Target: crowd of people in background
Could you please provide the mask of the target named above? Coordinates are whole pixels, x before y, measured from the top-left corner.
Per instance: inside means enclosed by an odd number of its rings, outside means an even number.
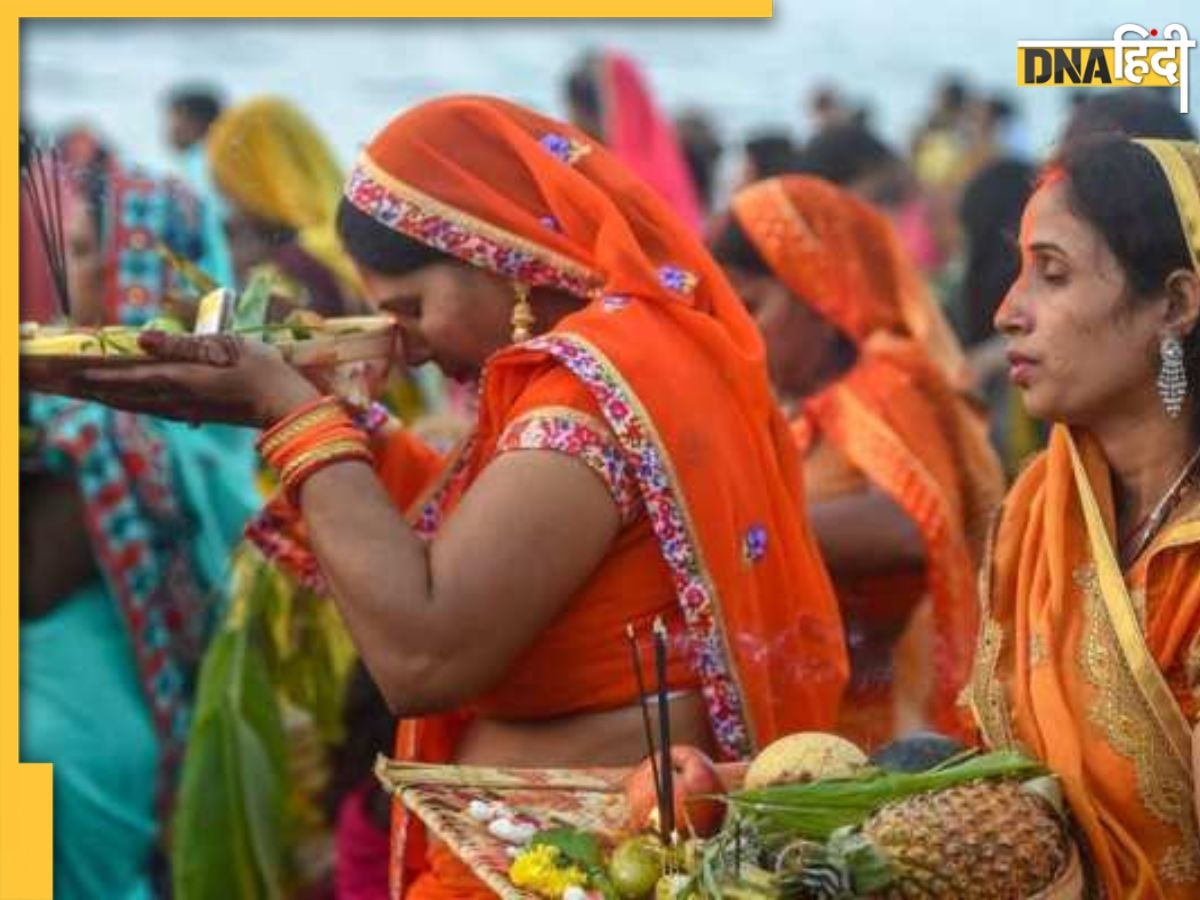
[[[741,373],[750,319],[761,329],[766,364],[728,397],[718,385],[705,400],[730,417],[773,398],[778,433],[759,422],[728,425],[736,436],[705,448],[713,460],[791,457],[760,484],[732,474],[725,496],[760,503],[761,529],[744,533],[743,562],[763,573],[780,546],[822,571],[765,574],[740,602],[763,604],[761,622],[787,620],[760,592],[804,581],[814,631],[835,606],[845,629],[844,654],[811,633],[796,641],[824,665],[832,693],[816,697],[817,664],[806,674],[812,717],[787,723],[837,730],[871,751],[921,729],[977,741],[957,701],[977,659],[976,571],[989,559],[984,536],[1007,487],[1050,440],[1048,479],[1069,477],[1070,443],[1049,427],[1061,408],[1048,402],[1035,420],[1009,377],[1010,361],[994,326],[1023,269],[1020,231],[1045,156],[1103,134],[1195,141],[1195,128],[1154,90],[1073,94],[1056,148],[1031,147],[1016,101],[948,76],[906,146],[891,145],[874,129],[869,107],[824,83],[803,100],[804,120],[733,137],[701,107],[664,110],[639,63],[614,50],[581,58],[563,78],[563,115],[575,128],[550,149],[578,171],[544,173],[524,135],[545,122],[487,106],[425,112],[379,137],[352,182],[382,191],[403,180],[439,202],[553,247],[556,259],[586,259],[607,278],[603,303],[622,309],[613,284],[636,295],[660,262],[664,292],[688,298],[735,337],[722,345],[694,321],[631,309],[642,329],[618,333],[603,312],[579,325],[644,396],[666,439],[689,440],[686,413],[672,411],[652,362],[618,345],[630,335],[689,334],[674,358],[685,372],[699,353]],[[229,561],[271,489],[248,429],[210,423],[195,427],[92,403],[30,394],[22,397],[21,552],[21,759],[55,762],[56,882],[59,897],[119,900],[167,895],[171,878],[167,833],[204,649],[230,609]],[[171,175],[150,174],[105,142],[101,121],[46,135],[30,120],[22,126],[23,166],[43,164],[34,149],[52,140],[70,175],[63,185],[71,320],[83,324],[144,324],[174,304],[178,277],[154,247],[160,242],[230,288],[268,272],[281,303],[332,318],[377,309],[381,292],[429,291],[428,276],[456,247],[387,243],[375,206],[347,192],[351,161],[338,159],[297,98],[261,97],[231,102],[216,88],[187,84],[164,98],[164,135],[178,164]],[[619,596],[621,615],[691,628],[676,606],[657,524],[639,505],[651,489],[634,472],[601,463],[599,500],[563,474],[557,483],[612,551],[578,550],[598,577],[566,576],[577,602],[541,615],[539,638],[470,706],[474,717],[529,720],[593,711],[580,697],[611,689],[614,709],[630,700],[603,654],[583,652],[571,629],[612,636],[623,666],[628,654],[601,601]],[[499,460],[507,449],[560,449],[547,434],[571,421],[571,435],[615,459],[627,449],[592,395],[553,373],[523,384],[545,359],[511,361],[480,398],[468,383],[482,365],[485,324],[445,337],[430,324],[428,355],[396,374],[386,396],[391,415],[444,449],[480,420]],[[398,705],[386,674],[394,665],[347,612],[362,659],[345,682],[343,742],[327,747],[320,812],[325,852],[290,894],[356,900],[388,897],[390,802],[370,777],[374,754],[394,752],[395,710],[414,717],[451,708]],[[61,315],[33,210],[22,207],[21,319],[48,322]],[[434,848],[407,897],[471,896],[474,886]],[[701,702],[681,703],[679,731],[721,753],[739,740]],[[995,621],[1011,617],[1023,548],[1011,509],[1000,532],[999,578],[1007,578]],[[506,739],[441,717],[437,759],[462,759]],[[531,320],[543,325],[580,313],[561,283],[534,280]],[[528,695],[568,651],[595,670],[539,705]],[[496,182],[470,182],[477,157],[436,143],[461,125],[460,142],[495,140]],[[486,483],[485,458],[472,459],[449,507],[472,513],[473,478],[501,497],[505,486]],[[338,594],[358,587],[330,561],[338,545],[314,527],[313,548]],[[672,656],[672,687],[688,698],[716,689]],[[803,483],[804,527],[780,522],[790,473]],[[439,338],[462,350],[463,369],[446,377],[421,362],[446,363]],[[427,457],[387,440],[411,471],[429,469]],[[507,153],[536,175],[537,191],[503,168]],[[1081,800],[1083,826],[1098,835],[1103,812]],[[392,476],[381,476],[389,497],[416,496]],[[778,713],[768,699],[751,698],[759,723]],[[688,491],[703,468],[676,462]],[[1099,868],[1111,888],[1121,865],[1102,857]],[[1085,155],[1066,164],[1073,178],[1093,164]],[[497,412],[502,390],[516,391],[515,408]],[[570,179],[591,165],[592,193]],[[552,422],[532,415],[551,404],[564,418]],[[697,538],[719,567],[712,533]],[[791,683],[772,670],[755,684]]]

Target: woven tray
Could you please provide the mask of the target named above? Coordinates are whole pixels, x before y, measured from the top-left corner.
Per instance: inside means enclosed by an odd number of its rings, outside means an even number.
[[[356,405],[362,405],[375,395],[386,380],[395,346],[396,326],[390,317],[369,316],[327,320],[329,329],[354,329],[343,333],[318,333],[313,337],[302,340],[279,338],[273,342],[285,359],[324,391],[333,392]],[[158,363],[156,359],[136,350],[126,353],[50,354],[25,352],[23,339],[19,365],[19,376],[22,389],[73,397],[73,376],[88,369],[122,368]],[[46,328],[41,334],[52,334],[58,329]]]
[[[375,772],[383,786],[396,797],[483,882],[504,900],[537,900],[537,895],[515,888],[506,875],[512,860],[509,850],[510,845],[489,833],[485,825],[471,817],[466,810],[472,800],[503,801],[514,813],[542,828],[570,826],[595,833],[602,838],[616,840],[627,819],[627,808],[621,786],[628,769],[543,769],[443,767],[410,767],[380,757]]]

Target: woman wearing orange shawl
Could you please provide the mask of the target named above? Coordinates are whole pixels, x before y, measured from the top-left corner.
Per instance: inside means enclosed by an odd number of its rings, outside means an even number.
[[[632,59],[619,52],[607,51],[588,56],[567,80],[567,98],[572,122],[599,140],[637,175],[660,194],[680,217],[698,232],[702,229],[704,217],[698,191],[673,124],[658,106],[642,71]]]
[[[967,696],[988,745],[1020,747],[1039,757],[1058,775],[1087,848],[1095,880],[1111,898],[1192,898],[1200,896],[1200,858],[1193,767],[1200,670],[1200,492],[1196,491],[1199,406],[1195,403],[1200,307],[1200,147],[1191,143],[1119,138],[1077,144],[1051,166],[1026,208],[1021,229],[1022,272],[995,316],[1009,346],[1010,373],[1032,415],[1055,422],[1048,448],[1022,474],[1005,501],[984,570],[982,620],[974,673]]]
[[[771,372],[804,466],[813,527],[833,577],[846,622],[853,670],[840,721],[841,731],[870,749],[925,720],[944,730],[955,731],[955,700],[967,677],[975,632],[975,571],[987,517],[1004,490],[998,463],[986,440],[985,425],[951,385],[962,359],[957,346],[885,217],[844,190],[810,176],[786,176],[754,184],[737,195],[716,249],[764,332]],[[918,626],[931,631],[933,686],[901,691],[901,670],[892,662],[897,640],[927,595],[933,620],[917,617]],[[929,667],[927,651],[916,668]]]
[[[374,678],[403,722],[396,749],[403,759],[537,765],[629,764],[644,756],[637,693],[624,632],[662,616],[672,636],[669,672],[676,735],[728,758],[742,758],[781,734],[833,725],[847,668],[836,602],[807,526],[797,514],[801,482],[787,429],[772,400],[755,325],[701,244],[650,189],[580,131],[496,99],[451,98],[424,104],[395,119],[372,141],[354,169],[339,216],[339,230],[375,305],[397,317],[408,364],[432,360],[453,377],[480,379],[479,418],[473,435],[445,463],[403,431],[385,427],[376,435],[374,468],[348,460],[320,469],[288,500],[274,502],[256,528],[262,546],[329,587]],[[265,426],[312,399],[316,391],[257,342],[153,335],[142,345],[171,361],[145,368],[158,397],[150,400],[138,372],[84,380],[83,385],[111,402],[180,415],[222,416]],[[488,896],[446,851],[425,851],[414,824],[397,811],[393,892],[419,898]],[[288,543],[301,517],[306,546]]]

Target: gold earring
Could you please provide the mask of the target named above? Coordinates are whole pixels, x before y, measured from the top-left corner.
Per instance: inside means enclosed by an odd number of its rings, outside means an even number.
[[[536,321],[532,307],[529,301],[529,286],[519,282],[514,282],[513,287],[515,299],[511,317],[512,332],[511,336],[513,343],[520,343],[530,339],[532,335],[532,328]]]

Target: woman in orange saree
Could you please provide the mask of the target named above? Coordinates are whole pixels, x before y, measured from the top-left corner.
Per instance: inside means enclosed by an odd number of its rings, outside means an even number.
[[[1004,490],[999,465],[987,441],[984,423],[953,385],[963,360],[955,341],[884,216],[842,189],[810,176],[786,176],[761,182],[738,193],[716,249],[764,332],[772,375],[804,466],[810,513],[846,619],[853,672],[839,723],[840,731],[870,749],[913,727],[929,723],[947,732],[957,732],[956,698],[967,677],[975,630],[974,574],[987,518]],[[932,642],[916,661],[895,659],[897,643],[911,620],[915,630],[911,643]],[[913,615],[928,596],[928,611]],[[921,683],[932,667],[932,687]]]
[[[446,461],[391,425],[375,431],[369,468],[359,456],[321,468],[268,508],[255,530],[261,546],[304,577],[327,584],[377,684],[403,722],[396,753],[406,759],[537,765],[628,765],[644,755],[636,685],[624,631],[662,616],[671,634],[671,712],[679,736],[726,758],[742,758],[781,734],[833,725],[847,668],[836,600],[800,509],[801,481],[785,424],[773,403],[755,326],[706,250],[666,205],[610,154],[571,127],[493,98],[451,98],[424,104],[394,119],[366,148],[347,186],[338,227],[374,304],[398,318],[407,364],[433,361],[451,377],[480,379],[479,417],[473,435]],[[272,426],[264,452],[303,430],[304,416],[328,416],[313,404],[315,391],[257,342],[151,336],[142,344],[168,361],[148,368],[153,400],[141,375],[91,376],[82,385],[110,401],[176,415],[222,416]],[[408,897],[486,897],[487,891],[444,851],[426,849],[414,824],[397,808],[392,891]],[[344,423],[337,425],[340,444],[355,444]]]
[[[1024,471],[1005,501],[984,567],[982,621],[973,677],[966,696],[989,746],[1019,746],[1040,758],[1060,777],[1099,886],[1111,897],[1180,899],[1200,896],[1200,859],[1192,753],[1200,684],[1200,497],[1197,484],[1197,319],[1200,314],[1200,147],[1191,142],[1133,141],[1122,137],[1079,143],[1050,166],[1025,211],[1021,231],[1022,273],[995,316],[1009,346],[1010,373],[1032,415],[1055,422],[1048,448]]]

